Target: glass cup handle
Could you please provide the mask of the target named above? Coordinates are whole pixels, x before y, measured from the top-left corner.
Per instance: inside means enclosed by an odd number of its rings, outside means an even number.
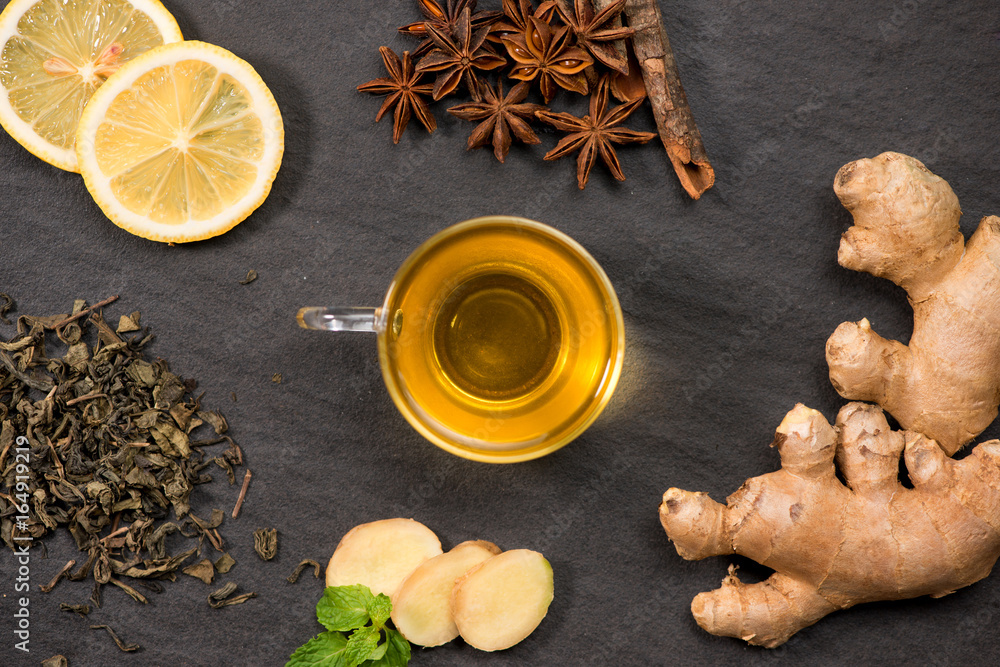
[[[379,309],[362,307],[308,307],[298,310],[297,321],[302,328],[309,329],[331,331],[342,331],[375,332]]]

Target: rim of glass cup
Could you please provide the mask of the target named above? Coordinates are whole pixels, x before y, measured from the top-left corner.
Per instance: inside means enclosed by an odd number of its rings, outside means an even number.
[[[583,246],[566,234],[548,225],[517,216],[492,215],[474,218],[448,227],[434,234],[413,251],[395,273],[379,312],[377,326],[379,361],[384,382],[395,405],[412,427],[433,444],[452,454],[475,461],[493,463],[514,463],[536,459],[560,449],[581,435],[601,414],[613,395],[623,367],[625,339],[624,322],[620,304],[612,284],[603,269]],[[602,288],[613,315],[613,323],[617,332],[617,347],[612,352],[611,376],[585,417],[576,427],[557,439],[544,445],[515,450],[491,450],[485,441],[482,449],[450,442],[431,429],[415,414],[390,371],[387,348],[391,322],[390,306],[402,278],[406,277],[420,260],[446,239],[476,227],[497,223],[526,228],[562,242],[592,270]]]

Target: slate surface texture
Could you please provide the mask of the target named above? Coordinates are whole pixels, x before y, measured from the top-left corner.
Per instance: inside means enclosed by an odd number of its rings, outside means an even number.
[[[528,640],[508,651],[488,655],[460,643],[415,653],[411,665],[628,665],[973,664],[1000,651],[1000,576],[941,599],[873,604],[834,614],[772,652],[700,631],[688,611],[694,594],[717,587],[731,561],[751,580],[767,573],[747,560],[720,558],[694,563],[680,560],[657,521],[657,504],[668,486],[706,491],[720,501],[747,478],[776,469],[779,457],[768,445],[783,415],[800,401],[833,418],[843,403],[828,382],[823,343],[840,322],[868,317],[883,335],[907,340],[912,317],[903,292],[886,281],[842,269],[836,262],[837,241],[850,222],[831,189],[839,166],[892,149],[915,156],[951,183],[961,201],[966,235],[985,214],[1000,214],[1000,11],[988,0],[661,2],[686,89],[719,179],[697,203],[683,194],[658,143],[619,152],[628,181],[619,184],[598,164],[584,193],[577,190],[573,162],[542,162],[558,135],[543,131],[541,147],[515,145],[503,166],[487,150],[465,151],[470,125],[433,106],[440,128],[430,136],[414,122],[397,147],[391,142],[391,120],[373,123],[381,99],[355,93],[355,86],[383,74],[377,47],[415,48],[394,29],[419,18],[414,1],[167,0],[186,37],[220,44],[252,63],[272,89],[286,122],[286,157],[269,199],[252,217],[222,238],[174,248],[133,237],[106,221],[77,176],[48,166],[0,134],[0,290],[12,293],[22,314],[65,313],[75,299],[122,295],[108,319],[139,309],[158,337],[151,351],[206,391],[204,404],[224,411],[255,475],[240,518],[220,528],[238,564],[226,578],[260,597],[219,611],[206,606],[208,587],[186,575],[143,607],[112,587],[87,621],[57,610],[59,602],[84,602],[91,585],[64,581],[48,596],[35,589],[78,552],[64,533],[46,540],[49,558],[32,560],[30,656],[13,650],[13,558],[0,553],[0,665],[30,665],[62,652],[73,667],[121,665],[278,665],[320,629],[312,611],[323,586],[311,578],[289,586],[284,579],[303,557],[326,561],[342,535],[355,524],[395,516],[416,517],[437,532],[447,548],[467,539],[488,539],[505,548],[540,548],[554,565],[556,594],[548,617]],[[293,316],[302,305],[378,305],[396,268],[419,243],[449,224],[486,214],[510,214],[543,221],[573,236],[600,261],[618,291],[626,322],[627,352],[618,390],[603,416],[579,440],[540,461],[497,467],[455,458],[424,441],[395,410],[379,376],[375,337],[300,331]],[[238,490],[220,478],[191,497],[196,510],[231,509]],[[281,533],[278,557],[265,563],[253,553],[251,532],[273,526]],[[125,655],[89,624],[107,623],[144,650]],[[652,112],[643,108],[628,125],[652,131]],[[261,277],[247,286],[238,283],[251,268]],[[995,424],[979,440],[1000,435]]]

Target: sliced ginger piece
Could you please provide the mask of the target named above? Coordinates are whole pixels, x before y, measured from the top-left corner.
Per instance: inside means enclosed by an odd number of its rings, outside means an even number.
[[[483,651],[494,651],[510,648],[530,635],[545,617],[554,595],[553,571],[548,561],[538,552],[522,549],[505,552],[485,561],[468,572],[456,583],[451,599],[451,606],[456,625],[462,638],[470,645]]]
[[[342,539],[330,560],[326,573],[326,586],[365,585],[376,595],[381,593],[392,596],[406,577],[424,562],[443,553],[440,540],[429,528],[412,519],[394,518],[359,525],[348,532]]]
[[[440,646],[460,636],[451,611],[450,600],[456,581],[472,568],[500,553],[500,549],[492,543],[483,541],[467,541],[456,546],[448,552],[430,559],[419,566],[406,578],[393,597],[392,619],[398,630],[412,643],[427,647]]]

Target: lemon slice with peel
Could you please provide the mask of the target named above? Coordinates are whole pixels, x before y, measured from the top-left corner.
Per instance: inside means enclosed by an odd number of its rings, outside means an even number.
[[[159,46],[121,67],[94,95],[81,118],[76,141],[80,168],[87,188],[112,222],[132,233],[151,240],[170,242],[198,241],[224,233],[249,216],[266,199],[281,162],[284,143],[283,124],[278,106],[264,82],[249,64],[222,48],[194,40]]]
[[[175,19],[157,0],[12,0],[0,15],[0,123],[13,138],[41,159],[65,170],[77,171],[77,157],[74,146],[78,121],[90,97],[121,65],[153,47],[183,39]]]

